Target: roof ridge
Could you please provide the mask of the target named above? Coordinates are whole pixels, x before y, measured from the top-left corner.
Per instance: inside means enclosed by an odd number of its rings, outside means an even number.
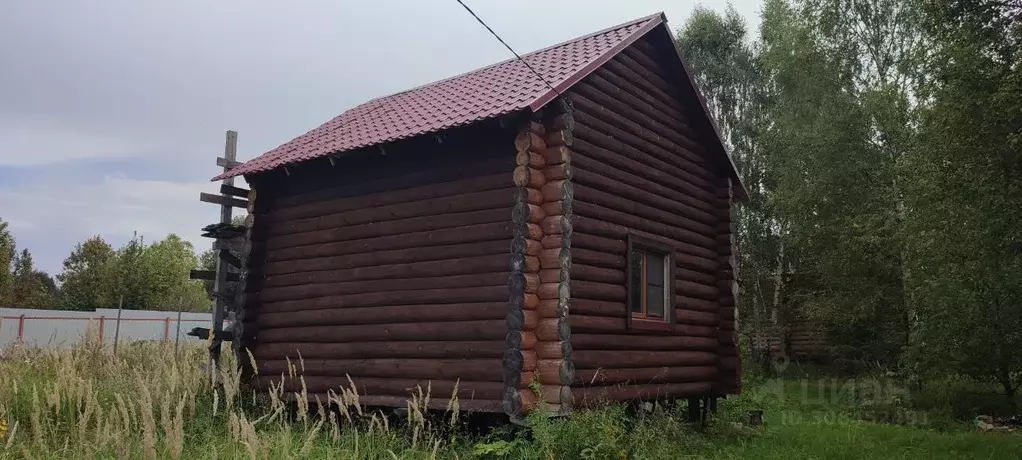
[[[663,16],[664,12],[659,12],[627,22],[611,26],[598,31],[575,37],[565,41],[526,53],[521,55],[522,59],[547,51],[596,36],[627,27]],[[354,107],[350,110],[373,103],[378,100],[400,95],[415,91],[427,87],[439,84],[446,81],[455,79],[514,61],[519,59],[515,57],[511,57],[501,61],[481,67],[466,71],[462,73],[430,82],[408,89],[376,97]]]

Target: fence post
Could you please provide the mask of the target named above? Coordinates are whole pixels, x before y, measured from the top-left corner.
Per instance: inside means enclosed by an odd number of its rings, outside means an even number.
[[[19,343],[24,341],[24,335],[25,315],[23,314],[19,316],[18,329],[18,333],[17,337]]]
[[[179,308],[179,310],[177,313],[177,319],[175,336],[174,343],[175,359],[177,359],[178,351],[178,344],[180,336],[181,326],[181,319],[182,313]]]
[[[98,342],[102,346],[105,333],[105,315],[101,315],[99,319]]]
[[[119,333],[123,303],[123,295],[119,298],[117,319],[115,329],[115,334],[113,348],[113,352],[116,356],[119,340]]]
[[[164,320],[164,340],[165,342],[169,342],[170,320],[171,319],[168,315]]]

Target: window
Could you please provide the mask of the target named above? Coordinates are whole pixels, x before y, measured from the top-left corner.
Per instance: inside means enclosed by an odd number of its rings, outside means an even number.
[[[671,249],[665,245],[630,235],[628,243],[628,290],[629,328],[670,330],[673,316],[673,294]]]

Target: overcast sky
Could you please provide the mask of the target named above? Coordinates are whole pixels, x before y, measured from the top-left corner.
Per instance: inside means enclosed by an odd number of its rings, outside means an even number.
[[[160,2],[129,0],[5,1],[0,19],[0,218],[8,222],[20,248],[30,248],[38,268],[56,275],[74,244],[98,233],[116,247],[125,243],[136,230],[152,242],[172,231],[194,242],[201,251],[211,243],[199,237],[199,228],[218,219],[217,207],[197,201],[199,192],[217,190],[208,180],[217,172],[214,158],[222,153],[225,129],[239,131],[239,158],[245,161],[277,146],[360,103],[506,59],[510,54],[453,0],[378,1],[326,0],[259,1],[247,0],[179,0]],[[686,19],[697,2],[640,0],[605,2],[589,0],[465,0],[517,51],[523,53],[663,10],[675,30]],[[750,30],[759,26],[759,0],[734,0],[734,7],[750,21]],[[704,1],[700,4],[722,12],[726,1]]]

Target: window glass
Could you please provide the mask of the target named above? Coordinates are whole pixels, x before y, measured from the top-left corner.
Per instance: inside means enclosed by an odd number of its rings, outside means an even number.
[[[641,251],[633,250],[630,255],[631,279],[629,285],[632,289],[629,293],[629,301],[632,313],[643,313],[643,284],[644,262],[645,254]]]
[[[665,276],[664,258],[659,255],[649,254],[646,259],[646,304],[647,315],[660,318],[664,317],[665,290],[664,281]]]

